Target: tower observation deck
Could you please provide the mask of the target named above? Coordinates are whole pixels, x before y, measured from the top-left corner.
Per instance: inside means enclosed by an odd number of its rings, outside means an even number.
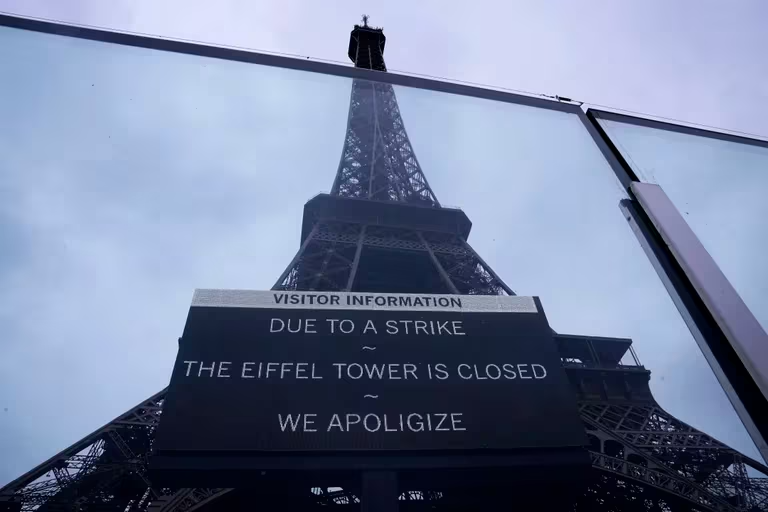
[[[559,333],[555,335],[560,358],[573,388],[590,446],[591,475],[577,495],[558,492],[560,482],[507,480],[505,475],[464,486],[432,479],[429,487],[410,488],[401,483],[398,502],[401,510],[456,510],[514,508],[524,496],[542,510],[671,511],[768,511],[768,480],[752,476],[768,468],[668,414],[656,402],[649,388],[650,372],[639,363],[630,339],[583,336]],[[382,81],[355,79],[351,85],[348,120],[340,157],[330,194],[319,194],[305,204],[298,251],[274,284],[274,290],[427,293],[474,295],[514,295],[513,291],[468,244],[472,223],[462,210],[441,206],[411,145],[393,86]],[[147,472],[155,427],[161,415],[165,389],[0,489],[0,510],[111,510],[200,511],[276,508],[291,510],[336,506],[355,511],[362,506],[360,483],[347,475],[330,476],[311,484],[299,479],[271,480],[238,488],[157,488]],[[356,67],[386,73],[384,54],[386,39],[382,29],[370,27],[366,19],[351,31],[348,54]]]

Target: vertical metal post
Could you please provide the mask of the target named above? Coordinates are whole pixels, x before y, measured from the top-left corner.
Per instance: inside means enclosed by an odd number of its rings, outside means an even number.
[[[620,207],[652,264],[745,427],[764,459],[768,460],[768,423],[760,420],[768,405],[768,336],[722,273],[717,265],[661,188],[657,185],[642,182],[595,117],[600,115],[589,108],[580,118],[631,199],[621,200]]]
[[[395,512],[399,509],[398,500],[399,494],[398,490],[397,473],[394,471],[364,471],[362,474],[362,487],[361,512]]]
[[[675,206],[659,185],[635,182],[631,186],[631,191],[664,245],[691,286],[695,295],[709,314],[716,328],[722,333],[722,338],[703,339],[700,348],[764,459],[768,459],[768,422],[758,419],[763,417],[768,403],[768,335],[706,250]],[[699,343],[699,338],[694,333],[694,337]]]
[[[595,360],[597,367],[602,367],[602,362],[597,351],[594,346],[594,345],[590,339],[587,339],[587,343],[592,354]]]
[[[273,290],[277,289],[284,280],[295,266],[303,254],[306,248],[314,237],[314,236],[319,228],[320,222],[317,222],[303,243],[299,250],[281,275],[275,283],[272,288]]]
[[[597,354],[591,341],[587,337],[586,341],[586,345],[593,359],[593,360],[595,367],[600,367],[600,360]]]
[[[363,225],[361,229],[357,244],[356,252],[354,258],[352,267],[345,290],[346,292],[352,291],[352,289],[358,268],[365,237],[367,226]]]
[[[421,232],[417,232],[418,237],[427,250],[430,257],[433,263],[437,269],[442,279],[449,289],[452,294],[460,294],[460,292],[455,285],[439,261],[434,254],[431,248]]]

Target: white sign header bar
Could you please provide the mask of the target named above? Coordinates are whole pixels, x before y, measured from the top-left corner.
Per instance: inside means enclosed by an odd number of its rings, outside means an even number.
[[[311,292],[199,289],[193,295],[192,306],[205,307],[219,307],[307,309],[356,310],[427,311],[436,312],[468,312],[537,313],[537,307],[532,297],[429,294],[361,293],[355,292]]]

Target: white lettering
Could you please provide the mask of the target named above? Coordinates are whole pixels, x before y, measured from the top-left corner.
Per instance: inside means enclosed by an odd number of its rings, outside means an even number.
[[[317,414],[312,413],[314,414],[304,414],[304,419],[303,430],[306,432],[316,432],[318,431],[314,428],[310,428],[310,426],[314,424],[314,418],[316,418]],[[312,417],[312,419],[311,420],[308,418]]]
[[[519,375],[521,379],[531,379],[534,377],[528,376],[524,376],[524,373],[527,374],[529,370],[527,369],[528,365],[529,364],[518,364],[517,367]]]
[[[409,320],[402,320],[398,322],[404,325],[405,333],[405,334],[409,334],[409,330],[408,328],[409,324],[411,324],[415,321]]]
[[[532,364],[531,365],[534,375],[534,378],[538,379],[542,379],[546,377],[547,375],[546,368],[539,364],[534,364],[536,363]],[[537,369],[540,369],[540,373],[537,373]]]
[[[287,362],[282,362],[280,366],[280,378],[283,379],[285,374],[289,371],[288,367],[293,366],[293,363]]]
[[[188,377],[190,375],[191,365],[194,364],[198,363],[198,361],[183,361],[184,364],[187,364],[186,376]]]
[[[365,364],[365,369],[369,379],[375,378],[382,379],[383,377],[385,366],[384,364],[379,365],[375,364]]]
[[[505,378],[511,380],[516,378],[517,377],[516,373],[512,364],[503,364],[502,366],[503,370],[505,373]]]
[[[296,327],[292,329],[291,324],[292,326],[292,321],[289,317],[287,325],[287,329],[289,333],[297,333],[301,331],[302,321],[303,320],[299,319],[298,318]]]
[[[384,431],[387,432],[394,432],[399,431],[397,430],[399,429],[395,428],[390,429],[388,426],[388,417],[385,413],[384,418]],[[400,415],[401,421],[402,419],[402,415]],[[402,426],[401,424],[401,428],[402,430]]]
[[[285,432],[286,429],[290,424],[291,430],[295,432],[301,418],[301,414],[297,415],[295,419],[289,414],[283,422],[282,414],[278,414],[281,431]]]
[[[364,430],[372,433],[380,431],[387,432],[401,432],[405,431],[418,432],[437,432],[460,431],[467,430],[462,425],[462,413],[415,413],[391,415],[385,414],[368,413],[362,417],[358,414],[346,414],[343,421],[340,414],[333,414],[326,430],[338,429],[342,432],[352,432],[356,424],[358,431]],[[315,432],[314,426],[316,414],[304,414],[303,429],[308,432]],[[290,416],[285,421],[281,420],[281,425],[284,425],[283,430],[287,430],[289,426],[296,425],[293,429],[300,428],[301,420],[300,416],[294,419]]]
[[[285,324],[281,319],[277,318],[272,318],[270,324],[270,331],[271,333],[276,332],[280,332],[285,328]],[[280,327],[279,328],[275,328],[275,322],[279,322]]]
[[[459,418],[464,414],[460,413],[451,413],[451,417],[452,429],[455,431],[464,431],[467,429],[463,427],[460,428],[456,426],[461,423],[461,419]]]
[[[421,415],[417,413],[412,413],[408,415],[406,423],[411,431],[415,432],[419,432],[424,430],[424,426]],[[418,429],[411,424],[411,420],[415,415],[418,419],[417,424]]]
[[[215,366],[215,362],[214,361],[210,367],[204,367],[202,360],[200,363],[200,367],[198,373],[198,377],[200,377],[203,371],[210,371],[209,377],[212,377],[213,375],[214,370]]]
[[[347,375],[351,378],[356,380],[361,378],[363,375],[363,369],[361,365],[357,363],[353,363],[347,366]],[[353,366],[355,369],[355,373],[357,373],[357,376],[353,375],[352,372]],[[359,374],[358,372],[359,369]]]
[[[462,379],[467,380],[471,379],[472,377],[470,372],[469,376],[465,376],[462,372],[462,367],[466,367],[467,370],[470,370],[470,366],[466,364],[460,364],[457,369],[458,374]]]
[[[371,413],[365,416],[363,421],[365,429],[370,432],[375,432],[379,430],[381,426],[381,422],[380,418],[376,415]],[[371,418],[372,417],[376,422],[376,427],[374,428],[369,427],[369,418]]]
[[[387,322],[386,320],[387,333],[390,334],[396,334],[398,333],[397,322],[394,320],[388,320]]]
[[[414,379],[418,379],[418,378],[415,373],[417,368],[417,365],[408,363],[403,365],[404,369],[405,377],[405,379],[408,379],[409,373]]]
[[[493,380],[498,380],[501,376],[501,370],[497,365],[493,364],[488,364],[486,367],[485,372],[488,377]],[[492,374],[495,373],[495,376]],[[493,372],[491,371],[493,368]]]
[[[340,429],[342,431],[344,431],[344,429],[339,416],[338,414],[334,414],[331,420],[327,429],[327,433],[328,432],[332,429],[330,428],[336,427]]]
[[[227,374],[222,374],[222,371],[226,372],[229,370],[227,366],[231,364],[231,362],[229,362],[223,361],[219,363],[219,367],[217,373],[217,378],[228,378],[231,376]]]
[[[359,424],[361,420],[360,416],[356,414],[347,414],[346,417],[346,430],[349,431],[351,425]],[[352,421],[352,418],[354,418],[354,421]]]
[[[241,374],[241,378],[256,378],[252,375],[247,375],[246,373],[251,371],[251,370],[248,365],[253,365],[256,363],[252,362],[244,362],[243,365]]]
[[[339,327],[342,333],[348,334],[352,332],[354,329],[354,324],[351,320],[345,319],[340,322]],[[345,330],[345,324],[349,328]]]
[[[448,335],[450,335],[453,333],[447,328],[448,321],[444,321],[444,322],[437,321],[438,333],[438,335],[443,333],[443,332]]]
[[[366,326],[365,327],[363,331],[364,335],[368,330],[372,330],[374,334],[378,334],[377,330],[375,326],[372,321],[373,320],[367,320]]]

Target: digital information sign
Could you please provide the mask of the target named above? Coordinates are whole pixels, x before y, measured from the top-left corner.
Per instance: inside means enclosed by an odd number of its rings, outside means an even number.
[[[155,441],[157,455],[250,455],[301,453],[312,454],[417,452],[423,454],[583,446],[586,440],[573,395],[560,362],[551,331],[538,299],[521,297],[214,290],[196,290],[188,316]]]

